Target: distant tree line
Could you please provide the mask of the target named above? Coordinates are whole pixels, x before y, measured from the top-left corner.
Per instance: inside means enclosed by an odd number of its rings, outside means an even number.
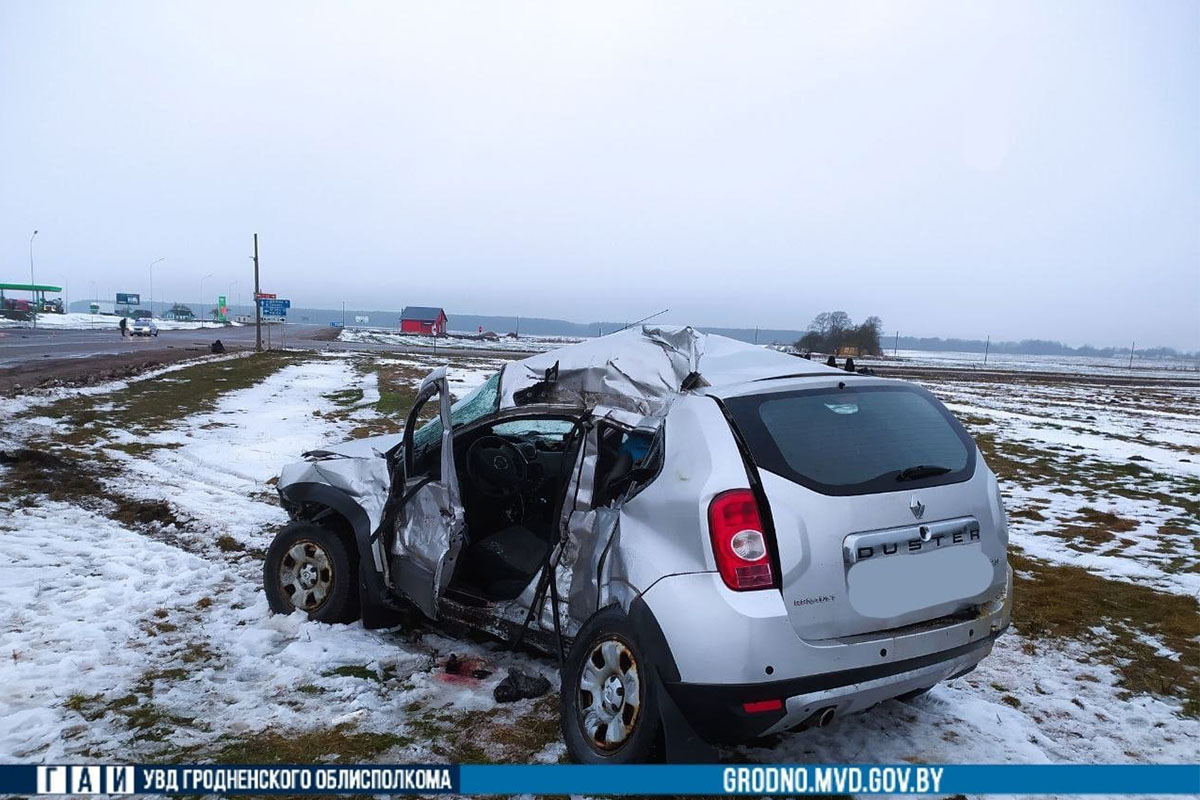
[[[801,350],[822,353],[837,353],[844,347],[854,347],[861,355],[882,355],[884,350],[895,348],[907,350],[980,353],[984,352],[1027,355],[1072,356],[1107,358],[1129,354],[1129,348],[1084,346],[1074,347],[1055,341],[1028,339],[1017,341],[990,341],[975,339],[899,336],[887,337],[883,330],[882,321],[878,316],[870,316],[857,326],[844,310],[819,313],[793,346]],[[1136,355],[1142,358],[1194,358],[1199,354],[1168,347],[1137,348]]]
[[[899,336],[885,342],[888,347],[911,350],[983,353],[986,349],[993,353],[1029,355],[1059,355],[1109,358],[1120,355],[1128,355],[1130,349],[1119,347],[1107,347],[1101,348],[1085,345],[1073,347],[1060,342],[1036,339],[1028,339],[1015,342],[993,341],[989,345],[985,340],[952,338]],[[1170,347],[1137,348],[1136,355],[1145,358],[1161,358],[1194,357],[1195,353],[1182,352]]]
[[[813,319],[807,330],[795,344],[798,349],[823,353],[835,353],[844,347],[854,347],[860,355],[881,355],[882,319],[877,316],[870,316],[860,324],[856,325],[845,311],[822,312]]]

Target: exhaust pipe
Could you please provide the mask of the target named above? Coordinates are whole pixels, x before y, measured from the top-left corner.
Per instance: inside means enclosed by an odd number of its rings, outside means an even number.
[[[836,715],[836,706],[830,706],[819,709],[802,722],[799,726],[801,730],[817,727],[825,727],[832,723]]]

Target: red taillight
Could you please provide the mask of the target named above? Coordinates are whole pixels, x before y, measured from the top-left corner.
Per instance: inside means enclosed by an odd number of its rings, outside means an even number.
[[[709,524],[713,550],[718,569],[726,585],[736,591],[775,588],[777,584],[770,561],[765,533],[754,494],[746,488],[719,493],[711,502],[709,508]]]
[[[743,703],[743,708],[746,713],[761,713],[782,710],[783,704],[782,699],[771,699],[773,700],[756,701]]]

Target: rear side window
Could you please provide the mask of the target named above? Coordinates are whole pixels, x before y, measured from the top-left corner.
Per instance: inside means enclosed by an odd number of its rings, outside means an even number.
[[[842,389],[805,390],[729,398],[724,402],[758,466],[815,490],[830,495],[847,495],[904,490],[965,481],[974,473],[975,447],[968,434],[939,401],[926,391],[914,386],[847,387]]]

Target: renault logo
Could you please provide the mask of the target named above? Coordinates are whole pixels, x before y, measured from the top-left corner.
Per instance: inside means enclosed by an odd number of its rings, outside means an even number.
[[[914,494],[910,501],[910,509],[913,515],[916,519],[920,519],[923,517],[925,510],[925,506]]]

